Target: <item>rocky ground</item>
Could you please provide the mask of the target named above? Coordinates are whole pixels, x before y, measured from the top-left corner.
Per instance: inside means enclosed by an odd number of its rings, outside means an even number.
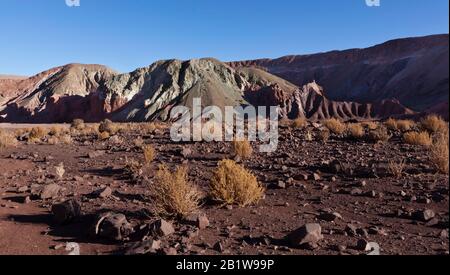
[[[374,144],[364,140],[334,137],[327,142],[305,140],[306,131],[282,127],[280,131],[280,145],[277,152],[269,155],[255,152],[253,157],[242,162],[245,167],[252,171],[266,188],[265,198],[256,205],[247,208],[217,206],[206,201],[202,208],[204,214],[185,220],[161,220],[150,211],[152,204],[147,186],[127,173],[126,165],[132,159],[143,162],[143,153],[132,141],[139,137],[156,148],[157,156],[152,166],[144,171],[143,177],[151,180],[159,164],[164,163],[171,166],[185,164],[189,167],[189,178],[207,193],[209,180],[219,160],[233,157],[230,143],[173,143],[170,139],[168,129],[142,136],[139,132],[130,130],[106,140],[99,140],[96,136],[76,137],[70,145],[28,144],[20,141],[19,147],[0,148],[0,254],[68,254],[65,243],[74,242],[79,245],[81,254],[213,254],[263,254],[310,255],[367,254],[366,248],[376,243],[381,247],[381,254],[397,255],[402,254],[449,254],[449,180],[447,175],[439,174],[430,163],[426,147],[405,145],[398,134],[385,144]],[[400,163],[403,159],[407,164],[402,178],[398,179],[389,174],[387,167],[391,160]],[[63,162],[64,172],[59,178],[56,168]],[[292,245],[304,241],[308,244],[303,246]],[[314,134],[319,131],[311,127]]]

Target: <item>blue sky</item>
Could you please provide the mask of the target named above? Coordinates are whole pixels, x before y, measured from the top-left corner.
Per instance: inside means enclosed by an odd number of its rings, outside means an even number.
[[[131,71],[138,67],[146,66],[159,59],[213,57],[226,61],[281,56],[291,54],[303,54],[359,47],[366,47],[395,38],[443,33],[448,33],[449,0],[381,0],[381,7],[368,7],[364,0],[155,0],[80,0],[81,7],[68,8],[63,0],[0,0],[0,74],[31,75],[56,66],[74,62],[104,64],[122,72]]]

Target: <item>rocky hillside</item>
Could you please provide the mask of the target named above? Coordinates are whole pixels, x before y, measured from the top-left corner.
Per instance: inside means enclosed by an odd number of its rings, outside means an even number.
[[[382,118],[392,115],[410,114],[413,112],[395,102],[382,102],[374,104],[363,104],[328,100],[322,88],[314,82],[300,87],[267,72],[256,68],[233,68],[226,64],[214,59],[199,59],[186,61],[175,60],[159,61],[147,67],[138,69],[130,73],[118,74],[104,66],[74,64],[52,69],[27,79],[18,81],[15,85],[6,89],[8,96],[6,101],[0,109],[1,121],[12,122],[69,122],[76,118],[82,118],[88,121],[96,121],[107,118],[117,121],[134,121],[167,120],[172,107],[180,105],[191,107],[193,97],[201,97],[204,106],[216,105],[220,107],[246,105],[250,104],[258,106],[281,106],[280,117],[321,119],[332,117],[347,119],[363,119]]]
[[[449,91],[449,38],[448,34],[395,40],[365,49],[355,49],[308,55],[287,56],[277,59],[267,59],[233,62],[229,64],[234,68],[245,67],[258,67],[300,86],[315,81],[324,88],[329,99],[341,101],[352,101],[362,103],[369,103],[394,99],[413,110],[421,112],[444,104],[448,105]]]

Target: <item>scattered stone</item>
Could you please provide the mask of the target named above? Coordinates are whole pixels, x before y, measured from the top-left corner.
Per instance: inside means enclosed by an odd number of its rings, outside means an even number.
[[[413,216],[415,219],[420,221],[427,222],[434,218],[436,216],[434,211],[427,209],[428,210],[419,211],[415,212]]]
[[[23,202],[24,204],[28,204],[31,203],[31,199],[30,196],[26,196],[25,198],[24,196]]]
[[[80,217],[81,215],[81,206],[77,201],[72,199],[73,200],[69,200],[62,203],[52,205],[52,210],[51,210],[54,216],[55,221],[59,224],[67,224],[71,222],[75,219]]]
[[[105,188],[98,190],[95,192],[94,193],[95,196],[99,198],[107,198],[111,196],[112,196],[112,192],[113,192],[111,188],[109,187],[105,187]]]
[[[321,176],[317,173],[315,173],[314,172],[313,177],[315,181],[320,181],[321,180]]]
[[[62,187],[56,184],[50,184],[43,187],[42,190],[39,195],[40,199],[45,200],[55,198],[59,195],[62,189]]]
[[[174,233],[175,231],[172,224],[169,222],[162,219],[161,219],[152,224],[152,231],[157,235],[161,237],[166,237]]]
[[[347,224],[347,227],[346,225],[345,231],[348,235],[354,237],[352,236],[357,236],[357,227],[351,224]]]
[[[170,248],[165,248],[162,250],[162,254],[164,255],[171,256],[176,256],[178,254],[176,249],[172,247],[168,247]]]
[[[370,244],[367,240],[363,239],[359,239],[361,240],[358,240],[356,247],[358,250],[365,251],[371,251],[372,249]]]
[[[97,158],[105,154],[105,152],[103,151],[92,151],[94,152],[89,152],[88,154],[88,158],[92,159]]]
[[[357,188],[353,188],[350,192],[351,195],[355,196],[359,196],[363,194],[363,191],[361,189]]]
[[[306,225],[299,228],[288,235],[287,238],[291,246],[296,247],[298,247],[309,244],[312,245],[316,244],[321,240],[323,239],[323,236],[321,232],[322,230],[320,225],[318,224],[306,224]]]
[[[145,241],[134,243],[127,247],[126,248],[124,254],[127,255],[139,255],[154,254],[158,253],[156,252],[161,249],[161,241],[151,239]]]
[[[28,186],[24,186],[17,189],[18,194],[19,193],[23,193],[28,192],[29,189]]]
[[[342,216],[338,213],[337,212],[333,212],[330,210],[324,210],[323,213],[320,214],[318,218],[321,220],[329,222],[333,222],[337,220],[342,220]]]
[[[121,241],[127,238],[134,231],[132,226],[127,220],[125,215],[109,212],[98,216],[98,217],[94,225],[93,232],[95,236],[98,236],[112,240]]]
[[[285,182],[281,181],[278,181],[277,185],[276,183],[276,188],[281,189],[286,189],[286,187],[287,187]]]
[[[181,155],[185,158],[187,158],[192,155],[193,152],[192,151],[190,148],[183,148],[182,152],[181,150]]]
[[[200,214],[197,218],[197,227],[202,230],[206,229],[210,224],[209,220],[205,214],[201,215]]]
[[[216,243],[213,247],[213,249],[217,251],[218,252],[223,253],[225,251],[223,243],[219,241],[219,242]]]

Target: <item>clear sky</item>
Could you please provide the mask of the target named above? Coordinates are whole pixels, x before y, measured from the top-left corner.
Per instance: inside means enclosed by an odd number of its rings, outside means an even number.
[[[448,33],[449,0],[381,0],[381,7],[368,7],[365,0],[80,0],[80,7],[69,8],[64,0],[0,0],[0,74],[31,75],[56,66],[74,62],[104,64],[122,72],[127,72],[139,67],[146,66],[159,59],[213,57],[226,61],[311,53],[333,50],[370,46],[396,38],[444,33]]]

